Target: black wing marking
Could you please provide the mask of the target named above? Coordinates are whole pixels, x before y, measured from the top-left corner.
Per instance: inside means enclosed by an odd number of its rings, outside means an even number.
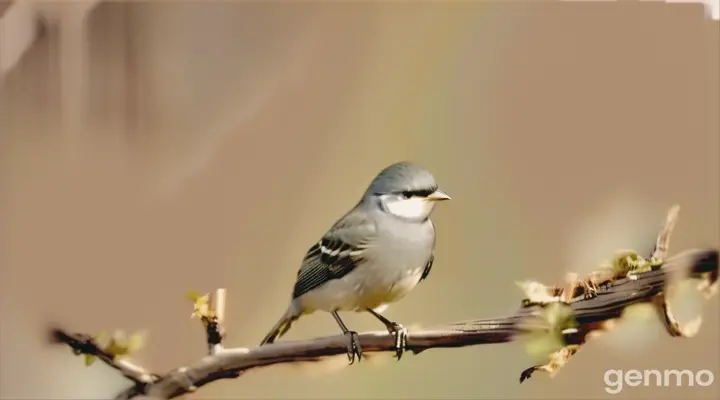
[[[435,257],[433,252],[430,257],[425,266],[422,276],[421,275],[420,281],[421,281],[425,280],[428,276],[432,268],[434,261]]]
[[[296,298],[314,289],[331,280],[341,278],[356,268],[364,260],[358,255],[351,255],[352,248],[345,243],[340,242],[335,245],[338,247],[330,247],[324,244],[328,242],[324,239],[310,248],[301,268],[298,272],[297,279],[293,292],[293,298]],[[323,251],[323,248],[331,250]]]
[[[431,220],[430,222],[433,230],[433,235],[434,237],[432,247],[433,245],[433,250],[424,268],[424,270],[419,282],[421,282],[427,278],[432,268],[435,258],[434,250],[435,246],[435,227]]]
[[[309,249],[298,272],[293,292],[293,298],[297,298],[329,281],[342,278],[364,262],[363,252],[373,238],[375,231],[375,223],[359,215],[348,215],[341,220],[317,243]]]

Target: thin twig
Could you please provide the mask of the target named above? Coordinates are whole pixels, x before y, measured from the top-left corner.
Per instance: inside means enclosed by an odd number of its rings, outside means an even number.
[[[223,287],[215,291],[209,298],[208,315],[201,317],[206,331],[206,337],[209,354],[214,354],[223,350],[223,342],[225,335],[225,327],[224,323],[225,317],[226,291]]]
[[[664,225],[657,237],[656,243],[651,255],[651,259],[656,260],[661,260],[665,258],[669,249],[669,241],[672,234],[677,223],[680,207],[679,205],[674,205],[669,211]]]
[[[81,354],[95,356],[107,365],[119,371],[123,376],[132,381],[139,387],[142,388],[147,384],[152,383],[158,380],[159,376],[151,373],[144,368],[129,360],[113,355],[102,348],[92,336],[80,333],[69,333],[57,328],[51,328],[51,341],[55,343],[61,343],[70,347],[76,355]]]

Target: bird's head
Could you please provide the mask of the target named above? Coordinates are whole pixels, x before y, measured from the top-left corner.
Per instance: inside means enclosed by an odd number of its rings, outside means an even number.
[[[382,210],[398,218],[415,221],[425,221],[430,215],[438,201],[450,200],[450,196],[438,188],[434,178],[430,172],[415,164],[408,162],[398,162],[383,169],[372,182],[365,193],[364,199],[370,200],[377,203]]]

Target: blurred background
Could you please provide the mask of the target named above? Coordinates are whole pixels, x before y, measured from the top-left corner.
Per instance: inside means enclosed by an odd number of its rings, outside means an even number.
[[[407,325],[420,326],[513,313],[521,299],[515,280],[559,281],[566,271],[585,271],[620,247],[648,251],[670,205],[683,206],[670,250],[720,245],[720,78],[718,22],[706,18],[702,5],[646,2],[559,3],[526,2],[426,3],[92,2],[0,2],[0,396],[4,399],[108,398],[127,383],[103,364],[87,368],[66,349],[47,346],[46,329],[53,322],[73,331],[146,330],[147,345],[135,358],[159,373],[203,356],[204,336],[184,293],[228,288],[228,346],[251,346],[259,341],[284,310],[303,253],[360,195],[377,172],[392,162],[408,159],[425,165],[454,200],[439,207],[434,218],[439,233],[435,266],[429,280],[384,314]],[[604,391],[603,375],[607,369],[705,369],[720,375],[718,298],[707,304],[705,326],[694,339],[670,339],[652,314],[627,322],[631,327],[589,343],[553,381],[541,374],[519,386],[519,373],[533,363],[520,343],[430,351],[398,363],[382,358],[345,369],[343,360],[308,366],[282,366],[249,373],[240,380],[213,383],[188,399],[236,398],[718,398],[720,382],[708,387],[627,387],[615,396]],[[304,317],[287,336],[288,340],[338,333],[328,314]],[[346,322],[357,331],[383,329],[368,315],[347,315]]]

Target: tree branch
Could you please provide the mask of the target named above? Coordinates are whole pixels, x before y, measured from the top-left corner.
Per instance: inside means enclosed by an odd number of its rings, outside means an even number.
[[[152,383],[158,381],[160,377],[147,371],[146,369],[130,361],[121,358],[110,352],[98,345],[97,340],[90,335],[78,333],[71,334],[59,329],[55,328],[51,330],[51,342],[58,343],[62,343],[70,347],[76,355],[85,355],[97,357],[107,365],[117,370],[125,377],[133,382],[139,389],[143,389],[146,384]]]
[[[247,370],[285,363],[318,361],[326,357],[347,354],[347,340],[343,334],[299,341],[288,341],[247,348],[222,348],[225,290],[220,288],[210,299],[208,308],[201,313],[201,319],[206,329],[209,354],[192,364],[174,369],[161,376],[149,373],[143,368],[111,354],[105,354],[93,339],[84,334],[69,334],[59,328],[53,331],[54,339],[71,347],[76,354],[92,354],[133,381],[134,385],[116,396],[117,399],[129,399],[141,395],[165,399],[173,398],[196,390],[206,384],[222,379],[236,378]],[[558,328],[564,345],[550,355],[548,364],[532,367],[522,372],[521,381],[528,378],[533,371],[542,370],[555,374],[588,338],[589,334],[609,328],[607,322],[619,318],[628,306],[641,303],[654,303],[670,285],[680,279],[702,279],[700,288],[707,291],[718,286],[718,251],[714,249],[697,249],[682,252],[663,261],[662,267],[632,274],[628,273],[612,281],[592,296],[580,295],[567,302],[552,303],[566,307],[574,322],[573,328],[562,326]],[[547,328],[548,319],[540,318],[549,303],[524,305],[513,316],[465,321],[409,332],[407,336],[407,349],[417,354],[429,349],[511,342],[526,334]],[[362,333],[358,336],[364,353],[381,352],[395,352],[395,337],[384,330]],[[671,209],[666,225],[658,236],[658,242],[652,256],[664,258],[670,233],[677,217]]]

